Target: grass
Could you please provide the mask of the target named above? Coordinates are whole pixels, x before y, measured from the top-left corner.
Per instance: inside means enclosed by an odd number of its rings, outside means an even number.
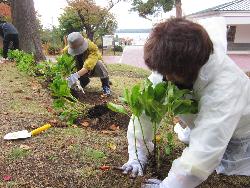
[[[6,97],[5,95],[0,99],[4,100],[8,100],[7,106],[3,106],[6,112],[15,113],[19,114],[22,113],[30,113],[39,115],[50,116],[45,107],[40,104],[41,101],[36,100],[35,96],[38,95],[47,95],[49,94],[45,91],[41,91],[39,87],[39,83],[33,78],[31,78],[17,71],[14,63],[9,64],[1,65],[1,67],[0,72],[1,70],[0,79],[0,87],[2,92],[7,93],[10,95]]]
[[[49,160],[53,162],[56,162],[54,161],[58,160],[58,156],[54,155],[52,155],[48,157],[48,161]]]
[[[11,160],[16,160],[21,159],[28,156],[29,154],[30,156],[31,151],[29,150],[17,147],[12,149],[10,149],[12,150],[8,153],[7,158]]]
[[[148,70],[139,68],[134,66],[123,64],[109,64],[107,65],[109,73],[109,74],[117,76],[130,76],[136,78],[144,78],[149,76],[150,75],[150,71]]]
[[[103,56],[121,56],[123,52],[118,52],[116,51],[114,55],[114,51],[111,49],[104,49],[103,52]],[[101,52],[101,49],[100,50]]]
[[[20,184],[14,181],[4,182],[0,181],[0,185],[1,187],[10,188],[17,188],[21,186],[19,186]]]
[[[1,150],[0,151],[0,178],[6,175],[11,175],[13,179],[9,182],[0,181],[0,187],[55,187],[60,188],[64,187],[113,188],[117,188],[140,187],[143,178],[139,178],[134,181],[114,170],[103,171],[98,168],[103,165],[114,167],[120,166],[128,160],[126,131],[121,129],[115,134],[105,134],[100,131],[96,131],[89,128],[81,128],[67,127],[65,128],[52,128],[44,133],[32,138],[15,142],[7,142],[0,139]],[[40,89],[34,89],[35,80],[19,73],[13,64],[2,64],[0,67],[0,117],[1,121],[0,132],[0,138],[6,133],[13,131],[25,129],[30,130],[35,126],[39,126],[47,122],[48,119],[55,117],[46,111],[46,107],[51,105],[51,99],[46,90]],[[125,87],[130,87],[150,75],[149,71],[126,65],[116,64],[112,64],[108,66],[111,81],[113,82],[112,89],[115,95],[121,95]],[[250,187],[250,182],[249,177],[232,176],[231,177],[214,174],[198,188],[212,188],[217,187],[221,188],[246,187]],[[175,135],[176,147],[174,153],[171,157],[162,159],[162,161],[167,167],[162,168],[164,176],[166,176],[171,165],[171,161],[181,154],[184,144],[178,142]],[[87,89],[96,91],[102,87],[99,79],[93,78],[91,83]],[[32,148],[32,151],[28,150],[20,149],[20,143],[27,145]],[[147,171],[145,179],[151,177],[150,171]],[[28,95],[32,100],[25,99]],[[116,147],[110,148],[110,143]],[[22,90],[22,92],[14,92],[18,90]],[[10,109],[11,105],[15,109]],[[164,137],[164,128],[162,136]],[[1,112],[8,112],[7,114]]]
[[[107,66],[109,74],[111,75],[110,78],[111,83],[112,81],[112,85],[111,87],[113,95],[117,96],[121,96],[122,95],[125,88],[130,88],[135,84],[140,82],[144,79],[148,77],[150,75],[150,71],[136,67],[128,65],[122,64],[108,64]],[[91,84],[87,86],[90,91],[96,91],[101,90],[101,83],[98,78],[91,78]]]

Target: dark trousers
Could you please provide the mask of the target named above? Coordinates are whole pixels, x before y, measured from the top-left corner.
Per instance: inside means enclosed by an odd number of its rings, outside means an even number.
[[[96,65],[93,70],[88,72],[88,73],[84,75],[79,78],[80,83],[83,88],[87,86],[90,81],[90,77],[99,77],[101,81],[102,85],[103,88],[105,86],[110,87],[109,84],[109,78],[107,70],[105,66],[102,61],[98,61]],[[80,70],[79,68],[78,70]]]
[[[7,54],[9,49],[16,50],[14,49],[19,49],[19,41],[18,34],[9,34],[5,36],[3,42],[3,57],[6,58],[7,58]]]

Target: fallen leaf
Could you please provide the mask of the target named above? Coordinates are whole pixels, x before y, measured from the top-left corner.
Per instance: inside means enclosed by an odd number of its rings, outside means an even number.
[[[90,125],[91,124],[87,121],[83,121],[82,123],[81,121],[81,125],[85,127],[89,127]]]
[[[6,181],[10,181],[12,177],[8,175],[4,175],[6,176],[3,176],[3,180]]]
[[[74,128],[78,128],[78,126],[74,124],[71,126]]]
[[[37,124],[33,123],[29,126],[33,129],[36,129],[38,127]],[[27,128],[28,128],[28,127],[27,126]]]
[[[100,167],[100,169],[104,171],[110,170],[112,168],[109,166],[104,166],[106,165]]]
[[[27,145],[22,144],[21,143],[20,148],[26,150],[30,150],[31,148],[31,147]]]
[[[104,130],[100,132],[103,134],[113,134],[114,132],[115,131]]]
[[[24,91],[20,89],[21,90],[17,90],[12,93],[24,93]]]
[[[31,97],[27,97],[26,95],[25,99],[28,100],[32,100],[32,98]]]
[[[47,107],[47,111],[51,113],[53,112],[53,109],[51,107]]]
[[[59,122],[55,119],[54,119],[47,121],[51,124],[57,124]]]
[[[116,144],[112,143],[108,143],[108,147],[113,150],[116,150],[117,147]]]
[[[41,88],[41,85],[39,83],[33,82],[31,83],[31,87],[33,90],[37,90]]]
[[[118,126],[114,124],[112,124],[109,128],[109,129],[114,131],[119,130],[119,126]]]

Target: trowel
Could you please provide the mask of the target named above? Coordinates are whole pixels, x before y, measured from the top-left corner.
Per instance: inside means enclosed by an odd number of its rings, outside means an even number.
[[[4,137],[4,140],[11,140],[24,139],[29,138],[33,136],[35,136],[46,130],[50,128],[51,126],[50,124],[46,124],[42,126],[30,132],[29,132],[26,130],[19,131],[6,134]]]

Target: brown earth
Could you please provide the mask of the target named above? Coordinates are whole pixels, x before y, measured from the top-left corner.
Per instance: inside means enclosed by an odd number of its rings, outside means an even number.
[[[124,87],[128,87],[141,80],[146,74],[139,74],[137,69],[133,75],[132,68],[128,70],[116,66],[110,69],[113,93],[113,97],[105,98],[101,96],[100,85],[98,79],[93,79],[91,83],[85,90],[86,94],[80,99],[85,103],[91,105],[86,117],[79,118],[74,126],[70,127],[64,127],[60,126],[61,122],[52,114],[51,107],[52,100],[47,90],[43,88],[39,82],[35,79],[22,74],[17,71],[13,63],[6,64],[0,64],[0,144],[1,148],[0,153],[0,187],[49,188],[81,188],[85,187],[96,188],[108,188],[139,187],[144,178],[132,180],[115,170],[114,167],[120,166],[127,161],[127,153],[126,130],[129,119],[128,117],[112,112],[106,108],[105,104],[109,101],[117,101],[117,97],[121,94]],[[215,173],[207,179],[199,188],[250,188],[250,177],[216,175]],[[4,141],[2,138],[6,133],[25,129],[29,131],[42,125],[47,122],[51,122],[57,126],[35,137],[24,140],[10,141]],[[160,171],[157,177],[163,179],[171,167],[171,163],[177,156],[181,155],[184,145],[175,138],[176,146],[171,156],[162,155]],[[155,167],[149,166],[145,178],[150,178]],[[100,170],[102,165],[107,165],[112,168],[106,171]],[[3,180],[10,177],[10,181]]]

